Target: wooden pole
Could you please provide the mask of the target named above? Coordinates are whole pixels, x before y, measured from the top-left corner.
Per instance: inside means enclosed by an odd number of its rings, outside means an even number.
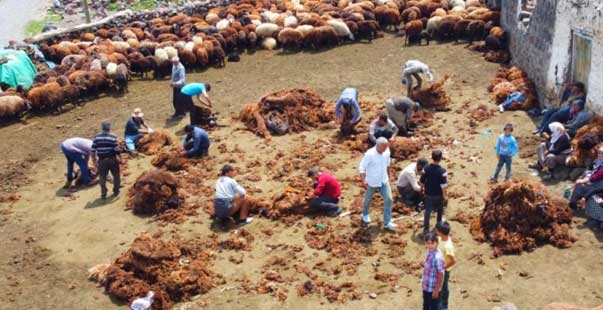
[[[86,22],[89,23],[91,22],[90,14],[88,4],[88,0],[82,0],[84,10],[86,19]]]

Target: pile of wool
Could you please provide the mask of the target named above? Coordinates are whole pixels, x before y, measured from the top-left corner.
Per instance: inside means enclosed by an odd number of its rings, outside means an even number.
[[[490,50],[482,54],[484,58],[487,61],[495,63],[509,63],[511,59],[511,55],[509,51],[505,50],[500,50],[496,51],[492,50]]]
[[[251,247],[254,240],[254,236],[245,229],[241,229],[239,230],[235,230],[230,233],[227,239],[219,242],[218,245],[220,248],[228,250],[238,250],[251,251]]]
[[[131,188],[128,194],[129,198],[127,203],[127,207],[132,209],[135,214],[142,215],[159,215],[168,210],[179,208],[184,202],[184,198],[178,192],[179,185],[177,180],[171,173],[164,170],[156,169],[151,169],[142,174]]]
[[[517,66],[514,66],[510,68],[501,68],[498,70],[495,78],[488,87],[488,91],[493,92],[492,96],[498,105],[499,104],[505,101],[510,94],[517,91],[522,92],[527,99],[522,103],[513,104],[510,108],[510,110],[522,110],[526,111],[538,106],[538,98],[534,82],[528,77],[527,73]]]
[[[152,165],[158,168],[166,169],[170,171],[175,171],[186,170],[189,166],[193,160],[180,156],[180,155],[177,149],[166,149],[168,150],[163,150],[154,157],[151,162]]]
[[[411,93],[410,98],[415,101],[420,102],[423,107],[428,108],[432,108],[439,111],[445,111],[450,103],[451,99],[447,93],[444,87],[445,83],[448,81],[449,77],[447,75],[443,78],[433,83],[428,87],[417,90],[413,90]]]
[[[159,131],[154,131],[148,134],[143,134],[141,138],[136,142],[136,147],[138,151],[144,154],[149,155],[153,155],[159,152],[165,147],[173,145],[174,141],[172,134],[164,130],[157,130]]]
[[[494,256],[505,254],[515,254],[525,251],[530,251],[543,244],[548,243],[561,248],[569,248],[576,239],[571,232],[570,228],[572,213],[566,202],[561,199],[552,198],[545,187],[540,183],[519,181],[501,183],[493,187],[485,199],[485,207],[480,217],[472,221],[471,232],[475,240],[482,242],[489,241],[494,249]]]
[[[572,141],[572,146],[573,150],[572,155],[568,163],[573,166],[589,166],[596,158],[596,150],[603,141],[603,117],[596,116],[591,123],[579,129]]]
[[[259,207],[264,207],[262,214],[268,218],[275,220],[280,219],[284,220],[286,222],[290,222],[295,219],[290,216],[306,213],[308,204],[307,203],[309,196],[309,191],[298,188],[298,187],[289,186],[271,198],[271,202],[267,208],[265,208],[265,204],[259,203],[254,206]]]
[[[148,291],[153,291],[155,295],[152,310],[165,310],[170,309],[174,303],[187,300],[196,295],[203,294],[224,281],[213,271],[210,265],[213,259],[206,246],[198,241],[183,241],[178,239],[164,240],[157,236],[145,233],[135,239],[130,248],[103,271],[99,279],[108,294],[122,301],[130,303],[135,299],[146,295]]]
[[[271,132],[279,134],[296,133],[320,127],[321,124],[331,122],[334,118],[334,112],[332,106],[313,91],[308,89],[298,89],[296,88],[268,94],[262,97],[259,103],[248,104],[243,107],[239,115],[239,119],[253,132],[265,138],[271,137]]]
[[[419,151],[423,149],[423,143],[421,139],[415,138],[397,137],[391,141],[389,145],[391,157],[401,160],[405,160],[413,157],[418,154]]]
[[[496,110],[490,109],[486,106],[487,105],[481,104],[470,109],[470,114],[469,116],[470,120],[470,124],[472,127],[476,127],[478,122],[483,122],[481,121],[487,120],[494,116],[496,114]]]

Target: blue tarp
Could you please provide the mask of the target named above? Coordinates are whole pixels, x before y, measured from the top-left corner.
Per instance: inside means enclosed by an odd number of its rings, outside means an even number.
[[[9,49],[0,49],[0,59],[7,58],[8,62],[0,64],[0,83],[5,83],[11,87],[15,88],[19,85],[27,89],[32,85],[37,72],[36,68],[28,56],[24,51]]]

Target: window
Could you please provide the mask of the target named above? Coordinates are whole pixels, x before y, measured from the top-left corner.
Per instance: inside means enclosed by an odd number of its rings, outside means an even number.
[[[521,3],[519,15],[519,21],[521,25],[522,23],[525,28],[529,25],[533,11],[537,5],[537,0],[521,0]]]

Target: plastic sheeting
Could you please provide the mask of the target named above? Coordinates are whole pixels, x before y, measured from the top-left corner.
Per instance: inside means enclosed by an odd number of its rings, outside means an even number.
[[[30,88],[37,73],[37,71],[27,54],[23,51],[8,49],[0,49],[0,59],[6,58],[8,61],[4,63],[0,64],[0,83],[4,83],[15,89],[19,85],[26,89]]]

